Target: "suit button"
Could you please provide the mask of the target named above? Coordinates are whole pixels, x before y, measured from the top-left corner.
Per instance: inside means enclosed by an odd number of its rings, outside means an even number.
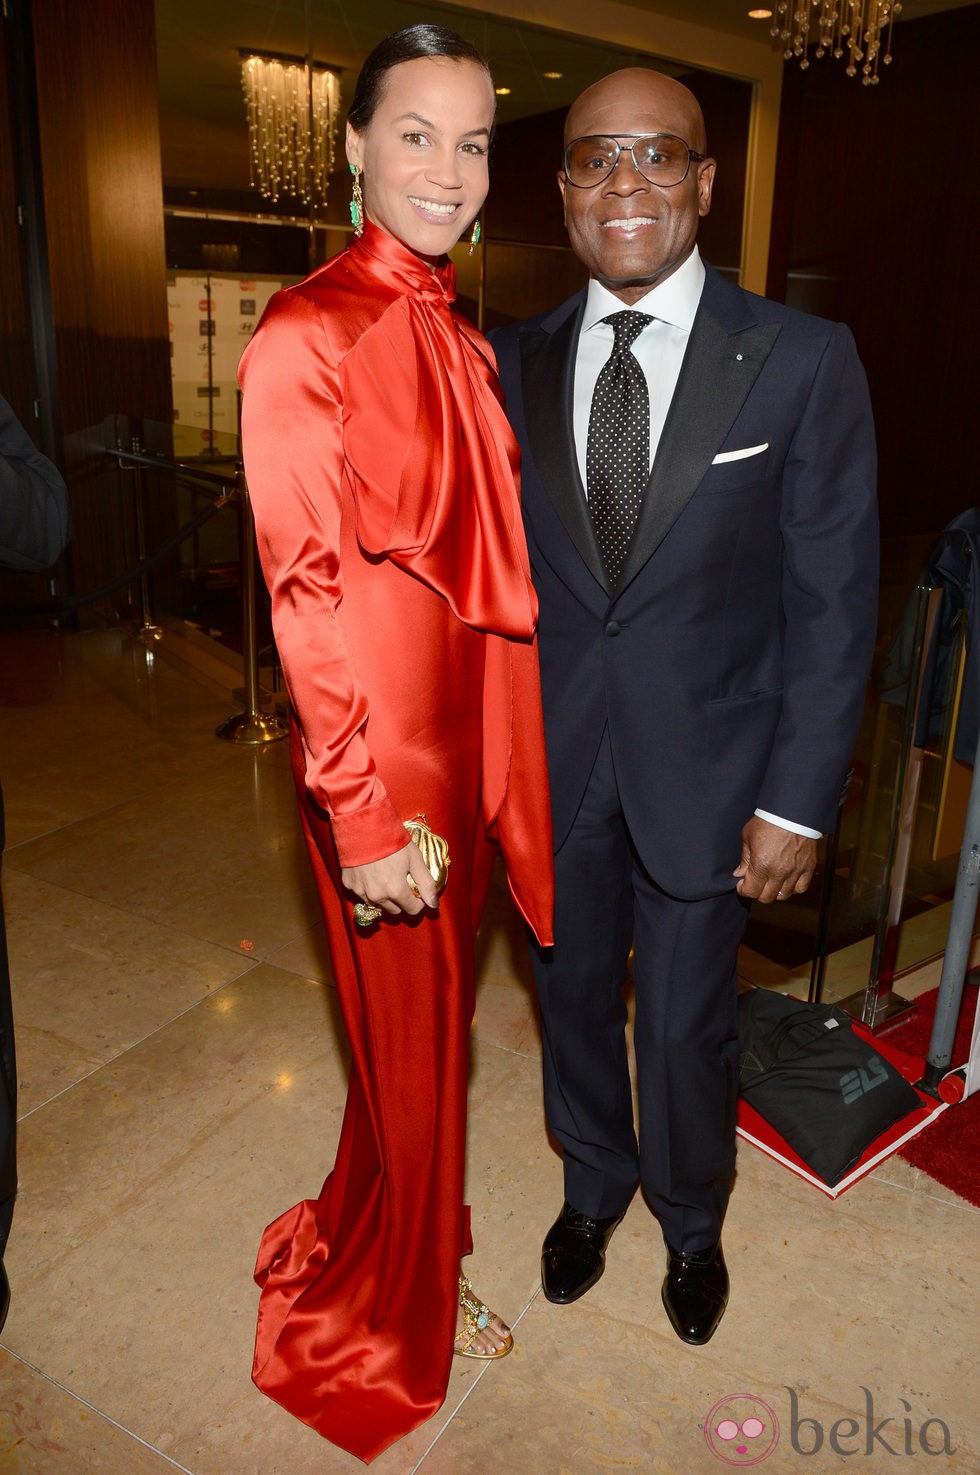
[[[622,628],[619,622],[612,620],[605,625],[605,634],[610,637],[617,636],[620,634]]]

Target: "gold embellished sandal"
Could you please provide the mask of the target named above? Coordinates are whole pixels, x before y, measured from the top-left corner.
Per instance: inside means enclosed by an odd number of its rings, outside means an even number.
[[[495,1360],[505,1356],[514,1348],[513,1336],[508,1334],[504,1345],[496,1351],[487,1353],[472,1350],[472,1344],[481,1331],[485,1330],[496,1317],[495,1313],[477,1298],[467,1277],[459,1275],[459,1304],[464,1314],[464,1326],[454,1339],[454,1354],[479,1360]]]

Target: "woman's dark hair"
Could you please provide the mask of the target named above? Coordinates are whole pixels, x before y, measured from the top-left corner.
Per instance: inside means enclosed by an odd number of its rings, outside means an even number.
[[[395,66],[407,61],[429,57],[444,57],[475,62],[491,76],[488,61],[475,46],[451,29],[436,24],[418,23],[388,35],[374,48],[365,61],[358,76],[352,103],[348,113],[348,121],[357,132],[363,131],[370,123],[384,92],[387,72]]]

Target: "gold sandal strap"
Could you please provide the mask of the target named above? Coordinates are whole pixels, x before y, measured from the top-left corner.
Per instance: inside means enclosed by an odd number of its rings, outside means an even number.
[[[484,1330],[496,1314],[476,1296],[467,1277],[461,1275],[459,1279],[459,1304],[464,1314],[464,1327],[472,1342],[480,1331]]]

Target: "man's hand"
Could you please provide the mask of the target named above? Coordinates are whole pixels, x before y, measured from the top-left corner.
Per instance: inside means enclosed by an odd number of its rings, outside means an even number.
[[[817,859],[817,841],[783,828],[754,815],[742,829],[742,858],[732,874],[737,878],[736,890],[744,897],[768,903],[805,892],[811,882]]]

